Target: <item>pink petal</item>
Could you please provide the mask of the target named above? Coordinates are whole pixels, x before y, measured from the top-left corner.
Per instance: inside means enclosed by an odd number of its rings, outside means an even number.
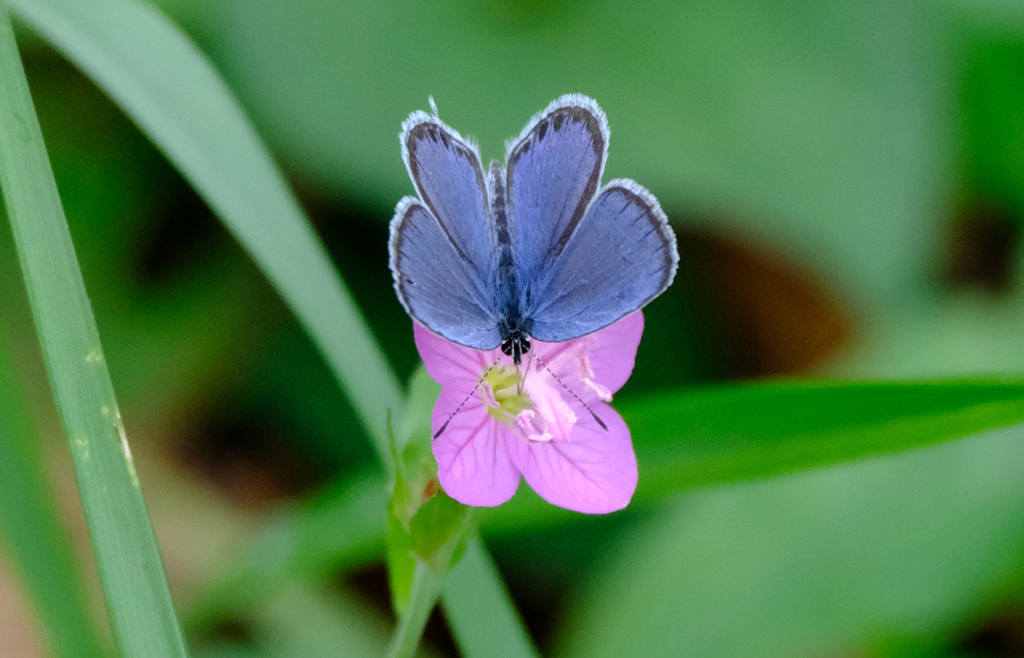
[[[594,383],[607,392],[616,393],[630,377],[634,366],[636,353],[644,328],[643,312],[637,311],[607,327],[584,337],[558,343],[534,342],[534,353],[547,364],[560,362],[559,357],[566,358],[566,353],[580,348],[580,343],[586,346],[586,353],[590,368],[594,374]],[[577,377],[578,368],[573,367],[568,374],[563,367],[561,378],[564,384],[588,403],[597,403],[600,399],[596,392]]]
[[[500,424],[489,414],[476,392],[453,418],[446,429],[431,445],[438,464],[438,475],[442,486],[449,496],[467,505],[488,507],[499,505],[509,500],[518,488],[520,474],[511,461],[507,447],[508,428]],[[432,424],[435,432],[466,396],[466,392],[458,392],[450,388],[445,388],[434,407]]]
[[[643,312],[637,311],[617,322],[593,334],[594,340],[589,353],[589,360],[597,382],[615,394],[628,380],[634,367],[636,353],[644,328]]]
[[[418,352],[431,378],[446,387],[459,383],[469,382],[469,387],[464,393],[471,391],[487,367],[496,360],[490,351],[480,351],[458,345],[443,338],[414,322],[414,337]]]
[[[513,463],[522,473],[530,485],[539,495],[552,504],[585,513],[607,513],[624,508],[630,501],[636,487],[638,478],[637,465],[628,428],[622,418],[611,407],[601,404],[594,409],[608,426],[608,431],[601,429],[585,410],[579,409],[580,421],[574,428],[570,440],[544,443],[530,443],[519,440],[509,441],[508,446]]]

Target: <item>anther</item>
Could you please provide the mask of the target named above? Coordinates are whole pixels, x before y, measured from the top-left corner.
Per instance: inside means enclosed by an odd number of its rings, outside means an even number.
[[[538,357],[535,354],[534,357],[555,380],[581,404],[589,412],[600,427],[606,431],[609,431],[607,426],[587,403],[585,402],[571,389]]]

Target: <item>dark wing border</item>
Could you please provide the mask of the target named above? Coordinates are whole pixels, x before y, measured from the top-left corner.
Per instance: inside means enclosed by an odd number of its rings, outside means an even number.
[[[582,333],[570,336],[558,336],[534,335],[541,340],[568,340],[600,330],[644,307],[665,291],[673,282],[678,270],[679,258],[677,239],[667,217],[655,196],[647,189],[632,179],[612,179],[598,191],[594,198],[594,203],[609,191],[618,191],[628,198],[632,197],[640,200],[648,209],[643,216],[650,222],[650,231],[659,233],[666,248],[664,252],[665,262],[664,274],[656,289],[633,309],[627,309],[618,317],[593,327]],[[560,265],[556,260],[549,265],[547,275],[540,285],[541,290],[549,289],[565,264]],[[528,310],[529,317],[539,322],[543,322],[544,311],[554,302],[558,302],[557,297],[540,306]],[[588,214],[594,204],[587,207]],[[545,333],[539,330],[538,334]]]
[[[513,189],[513,176],[516,163],[528,151],[536,136],[542,140],[550,119],[552,123],[564,121],[567,116],[579,119],[587,123],[595,137],[594,150],[597,157],[597,166],[592,172],[578,205],[562,234],[542,257],[550,261],[558,257],[578,225],[590,204],[599,195],[607,157],[610,132],[607,116],[595,100],[582,94],[566,94],[553,101],[543,110],[535,114],[522,130],[519,136],[506,142],[505,162],[507,191]]]
[[[482,192],[482,202],[485,219],[490,216],[491,191],[488,179],[484,173],[478,145],[471,139],[465,138],[456,130],[444,123],[437,115],[418,110],[411,113],[403,123],[400,138],[403,161],[421,201],[432,213],[460,257],[468,262],[472,262],[453,237],[449,228],[421,184],[418,165],[415,156],[418,135],[423,134],[425,138],[433,138],[426,133],[432,132],[449,148],[449,142],[457,143],[458,149],[471,163],[475,171],[479,188]],[[491,233],[492,241],[491,247],[493,252],[493,233]]]

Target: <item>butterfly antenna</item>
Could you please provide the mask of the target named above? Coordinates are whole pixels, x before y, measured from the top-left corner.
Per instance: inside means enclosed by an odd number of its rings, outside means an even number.
[[[534,356],[534,357],[561,386],[567,391],[589,412],[600,427],[606,431],[608,431],[608,427],[590,406],[585,402],[571,389],[542,361],[538,357]]]
[[[432,439],[437,439],[446,429],[453,418],[462,408],[465,404],[476,392],[489,374],[497,364],[499,362],[496,362],[491,365],[479,379],[473,390],[469,393],[449,416],[447,419],[437,432],[433,435]]]

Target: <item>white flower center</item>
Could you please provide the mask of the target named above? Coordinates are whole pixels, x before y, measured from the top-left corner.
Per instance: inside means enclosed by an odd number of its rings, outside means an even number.
[[[506,425],[521,439],[532,442],[564,441],[569,439],[572,429],[578,418],[562,395],[565,391],[551,375],[544,371],[529,370],[521,376],[513,366],[498,365],[487,374],[481,387],[481,399],[491,416]]]

